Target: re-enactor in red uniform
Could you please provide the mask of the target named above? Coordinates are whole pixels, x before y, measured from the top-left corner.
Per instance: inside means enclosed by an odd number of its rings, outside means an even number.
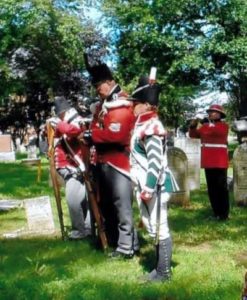
[[[57,142],[55,148],[55,158],[54,156],[56,170],[65,181],[65,194],[68,206],[71,222],[71,230],[68,234],[69,239],[77,240],[82,239],[91,234],[91,227],[90,216],[87,199],[85,185],[82,174],[74,158],[68,150],[67,143],[72,150],[74,156],[78,156],[83,161],[86,154],[85,152],[86,148],[79,142],[79,138],[85,129],[83,119],[74,108],[72,108],[63,96],[55,97],[55,112],[57,116],[48,120],[54,128]]]
[[[95,169],[100,198],[100,206],[104,219],[106,234],[110,245],[117,248],[111,255],[111,257],[117,257],[132,258],[134,254],[138,249],[138,244],[136,234],[134,234],[134,229],[132,207],[132,187],[130,177],[130,165],[129,161],[131,132],[134,125],[134,117],[131,102],[127,100],[127,95],[115,81],[107,65],[103,64],[91,66],[87,63],[87,68],[91,76],[91,80],[101,100],[92,107],[93,116],[93,120],[88,134],[96,150]],[[89,138],[85,134],[85,139]]]
[[[220,120],[226,116],[221,105],[214,104],[207,110],[209,117],[208,116],[209,122],[202,123],[202,126],[198,126],[198,122],[196,120],[192,120],[189,130],[189,136],[192,138],[201,138],[201,167],[205,169],[205,173],[207,184],[209,197],[214,214],[217,219],[224,220],[228,218],[229,212],[229,196],[227,184],[228,155],[227,140],[229,127],[224,121]]]

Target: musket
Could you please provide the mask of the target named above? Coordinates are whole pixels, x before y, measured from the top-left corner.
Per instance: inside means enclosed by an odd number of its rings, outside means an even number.
[[[87,191],[89,201],[91,209],[93,213],[97,227],[98,231],[98,234],[104,251],[106,251],[108,247],[108,244],[105,232],[102,215],[99,208],[97,199],[92,185],[90,180],[89,175],[84,162],[82,160],[78,155],[74,153],[73,149],[72,149],[67,141],[66,136],[67,135],[63,135],[63,137],[64,143],[71,157],[75,162],[79,168],[83,176],[83,177]]]
[[[46,124],[47,129],[48,149],[48,154],[50,166],[50,172],[56,203],[58,215],[60,227],[62,238],[64,241],[65,237],[65,233],[63,217],[63,213],[61,201],[61,197],[57,174],[55,167],[54,154],[55,153],[54,140],[55,131],[51,125],[49,121],[47,121]]]

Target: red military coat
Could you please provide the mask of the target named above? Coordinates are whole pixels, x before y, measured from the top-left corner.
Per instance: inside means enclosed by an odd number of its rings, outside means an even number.
[[[65,121],[60,121],[57,126],[56,129],[56,138],[60,138],[64,135],[66,135],[66,139],[74,153],[79,156],[83,161],[83,157],[85,157],[86,149],[82,146],[77,137],[82,133],[84,129],[73,124],[71,124]],[[68,155],[68,153],[66,150],[66,146],[63,145],[62,139],[61,138],[55,148],[55,163],[56,169],[70,166],[73,167],[77,167],[77,166],[76,162],[71,159],[71,155]]]
[[[92,138],[93,142],[96,148],[97,163],[107,163],[122,173],[128,176],[130,175],[129,151],[131,134],[134,124],[135,119],[132,108],[132,104],[124,98],[119,97],[117,100],[96,104],[94,116],[92,123],[91,122]]]
[[[227,140],[229,127],[226,123],[221,121],[218,121],[214,123],[204,123],[199,129],[195,128],[189,128],[189,136],[192,138],[201,138],[201,168],[228,168],[228,159]]]

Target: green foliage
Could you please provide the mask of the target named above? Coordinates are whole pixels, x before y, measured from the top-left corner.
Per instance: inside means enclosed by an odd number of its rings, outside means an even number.
[[[206,83],[208,88],[224,90],[231,94],[233,101],[237,104],[233,113],[237,116],[247,114],[246,72],[247,44],[246,34],[247,30],[247,2],[243,0],[213,0],[209,1],[197,0],[193,1],[189,0],[164,0],[150,1],[142,0],[134,1],[108,0],[103,2],[105,12],[114,28],[118,28],[116,45],[119,56],[118,65],[121,73],[125,81],[147,73],[152,65],[158,66],[158,79],[164,86],[164,94],[166,98],[176,99],[175,104],[166,108],[170,119],[174,118],[174,112],[182,98],[179,92],[184,88],[191,91],[190,95],[186,94],[186,97],[192,96],[199,89],[205,88]],[[180,103],[180,109],[175,116],[178,122],[184,107]],[[178,91],[176,96],[174,91]]]
[[[207,197],[204,173],[201,171],[201,191],[192,191],[190,205],[184,209],[173,204],[169,206],[169,221],[173,239],[173,256],[172,260],[173,276],[171,282],[162,284],[140,284],[139,278],[143,273],[151,270],[155,263],[153,246],[145,231],[139,228],[141,251],[140,255],[132,260],[122,261],[110,260],[101,250],[96,249],[95,242],[92,238],[76,242],[62,241],[58,236],[42,237],[31,237],[12,239],[6,239],[0,236],[0,299],[57,299],[61,300],[76,299],[90,300],[115,299],[123,300],[127,299],[138,300],[144,299],[163,300],[234,300],[240,299],[244,272],[247,267],[246,239],[247,239],[246,223],[247,211],[245,207],[236,207],[231,194],[231,219],[227,222],[218,222],[210,219],[211,211]],[[21,199],[28,197],[50,195],[53,208],[53,215],[57,216],[51,189],[48,185],[48,169],[47,160],[42,158],[42,176],[40,184],[36,182],[36,167],[25,167],[21,165],[19,160],[15,163],[0,163],[1,189],[0,199],[10,198]],[[19,228],[25,226],[25,214],[23,209],[17,209],[9,212],[0,212],[0,235]],[[134,214],[137,224],[139,219],[135,202],[134,207]],[[67,225],[69,216],[65,216]]]
[[[95,30],[84,16],[84,12],[81,1],[56,1],[48,0],[26,1],[22,0],[16,1],[12,1],[2,0],[0,6],[0,75],[1,83],[0,96],[6,95],[11,92],[15,92],[21,94],[34,94],[40,92],[46,95],[48,88],[55,90],[63,89],[62,82],[66,78],[77,72],[82,71],[84,65],[83,54],[86,46],[93,38],[95,42],[101,41],[100,32]]]
[[[23,129],[29,121],[39,127],[50,114],[53,96],[62,93],[76,104],[80,95],[88,97],[91,93],[87,77],[84,73],[84,52],[93,47],[96,53],[105,53],[107,42],[102,33],[85,15],[88,5],[87,1],[79,0],[72,1],[68,0],[40,0],[30,1],[22,0],[14,1],[3,0],[0,4],[0,125],[2,132],[10,126],[17,125]],[[16,103],[10,100],[10,96],[16,95],[24,95],[25,103]]]

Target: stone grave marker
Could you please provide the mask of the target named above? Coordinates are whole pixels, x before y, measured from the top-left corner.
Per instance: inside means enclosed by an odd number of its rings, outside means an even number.
[[[21,208],[23,205],[23,201],[19,200],[7,199],[2,199],[4,200],[0,200],[0,211],[8,211],[12,209],[19,208]]]
[[[35,145],[31,145],[27,147],[27,158],[30,159],[37,159],[37,146]]]
[[[169,147],[167,151],[167,155],[168,165],[174,176],[177,182],[179,189],[179,191],[171,194],[171,202],[179,204],[184,206],[188,205],[190,196],[190,194],[188,176],[188,160],[185,153],[180,149],[176,147]]]
[[[11,135],[5,134],[7,135],[0,135],[0,161],[15,161],[15,153],[13,149],[12,138],[11,140]]]
[[[181,149],[185,152],[186,155],[188,160],[188,179],[189,189],[192,190],[200,189],[200,180],[201,158],[201,144],[200,139],[196,139],[185,137],[181,137],[183,138],[175,138],[174,141],[174,146]]]
[[[49,196],[42,196],[44,197],[40,197],[29,199],[24,200],[24,205],[26,213],[28,226],[28,230],[34,234],[46,234],[53,233],[55,232],[55,228],[53,216]]]
[[[236,203],[237,204],[246,206],[247,204],[247,142],[244,142],[244,143],[238,146],[235,150],[233,156],[233,185],[234,199]]]
[[[39,142],[39,152],[42,154],[46,154],[48,151],[48,145],[46,140],[44,140],[40,139]]]

